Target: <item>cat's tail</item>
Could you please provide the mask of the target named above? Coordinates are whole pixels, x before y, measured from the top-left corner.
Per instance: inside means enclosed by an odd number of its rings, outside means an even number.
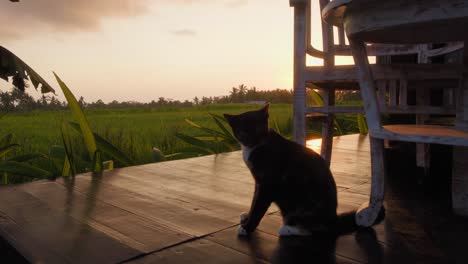
[[[342,213],[337,215],[336,230],[336,235],[342,235],[347,233],[351,233],[358,230],[360,228],[357,224],[355,219],[356,215],[356,211],[352,211],[350,212]],[[384,220],[385,216],[385,209],[383,206],[374,224],[372,225],[376,225],[380,223]]]

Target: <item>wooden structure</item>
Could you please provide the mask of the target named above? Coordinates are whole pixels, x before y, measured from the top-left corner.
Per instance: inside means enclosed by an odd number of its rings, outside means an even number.
[[[412,157],[403,151],[392,156],[402,158],[392,162],[392,168],[397,168],[393,179],[401,178],[403,188],[391,182],[387,191],[387,215],[385,221],[371,229],[347,234],[338,238],[320,237],[279,239],[277,234],[282,222],[276,207],[271,207],[257,230],[250,239],[237,238],[239,214],[249,208],[254,182],[238,152],[117,169],[96,178],[88,174],[79,175],[74,179],[43,180],[21,185],[0,187],[0,247],[2,263],[132,263],[367,263],[464,263],[468,255],[464,247],[468,242],[467,221],[453,216],[449,211],[442,209],[447,197],[440,191],[431,191],[446,198],[430,200],[412,188],[417,182],[411,180],[415,170],[405,166]],[[338,186],[339,212],[352,211],[369,198],[370,174],[369,137],[357,135],[335,137],[331,168]],[[312,141],[307,144],[316,150],[320,150],[320,141]],[[436,176],[448,183],[448,177]],[[436,187],[446,186],[437,180]]]
[[[459,79],[460,86],[457,91],[456,114],[456,126],[400,125],[382,126],[380,106],[376,91],[375,81],[378,77],[375,71],[369,65],[365,43],[425,43],[459,41],[464,41],[464,37],[468,34],[468,6],[466,1],[449,0],[407,1],[402,0],[388,1],[383,2],[375,0],[337,0],[330,3],[323,11],[323,18],[330,23],[344,28],[348,37],[356,65],[356,70],[359,80],[368,124],[370,129],[372,161],[372,187],[370,201],[362,206],[357,218],[361,225],[368,226],[373,223],[383,203],[385,170],[383,152],[383,139],[391,140],[454,145],[453,180],[452,198],[454,211],[460,214],[468,215],[468,176],[465,163],[468,158],[468,83],[466,65],[468,61],[468,54],[464,51],[464,64],[458,65],[450,65],[447,77],[441,79]],[[400,78],[408,79],[421,66],[416,64],[414,69],[409,68],[402,71]],[[434,75],[427,72],[419,77],[421,81],[429,81]],[[433,65],[426,65],[433,70],[438,66]],[[432,73],[441,73],[440,68]]]
[[[310,0],[290,0],[290,5],[294,7],[295,12],[294,25],[294,140],[299,143],[304,144],[306,139],[306,117],[319,117],[322,121],[322,136],[323,142],[321,152],[322,157],[329,161],[331,157],[334,113],[364,113],[364,108],[355,106],[335,106],[335,92],[342,90],[359,90],[358,76],[354,69],[354,65],[336,65],[336,56],[352,56],[351,49],[347,41],[343,27],[335,27],[336,35],[332,24],[322,23],[322,35],[323,47],[320,51],[311,44],[311,38],[317,38],[317,34],[311,31],[311,16],[320,16],[319,12],[313,13]],[[444,65],[432,66],[427,65],[415,67],[411,65],[372,65],[375,78],[378,82],[380,111],[393,114],[414,114],[418,116],[418,124],[423,124],[429,114],[448,115],[455,115],[454,93],[457,87],[459,75],[452,71],[454,67],[448,67]],[[406,44],[399,45],[391,44],[378,44],[367,46],[368,55],[377,56],[416,55],[418,63],[429,63],[431,58],[452,52],[463,47],[461,43],[450,43],[442,47],[430,49],[428,45]],[[306,100],[306,88],[319,89],[325,105],[308,107]],[[429,94],[432,89],[440,89],[443,87],[445,102],[440,106],[429,106]],[[335,1],[329,4],[330,0],[318,0],[320,9],[331,8],[335,17],[343,14],[341,9],[336,10],[332,7],[339,1]],[[306,66],[306,60],[307,55],[323,60],[323,66]],[[418,101],[412,105],[408,104],[408,94],[410,90],[416,90]],[[421,156],[418,160],[422,167],[429,166],[423,161],[428,160],[423,148],[417,153]],[[432,79],[431,83],[417,83],[424,78]],[[350,2],[345,0],[340,3]]]

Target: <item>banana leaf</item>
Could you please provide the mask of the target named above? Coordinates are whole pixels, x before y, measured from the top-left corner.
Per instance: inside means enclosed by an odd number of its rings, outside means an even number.
[[[360,112],[357,116],[358,129],[359,129],[360,134],[364,134],[362,135],[368,134],[368,129],[367,122],[365,116],[361,113]]]
[[[50,92],[55,93],[55,90],[36,72],[17,56],[5,48],[0,45],[0,63],[1,61],[0,70],[0,77],[8,82],[8,78],[17,75],[23,79],[29,79],[33,85],[36,90],[41,86],[41,92],[46,93]]]
[[[237,142],[237,141],[233,135],[222,123],[222,122],[226,122],[225,118],[221,116],[211,113],[210,114],[217,125],[223,132],[227,139],[233,142]]]
[[[70,174],[75,177],[76,172],[75,168],[73,152],[73,147],[71,138],[68,127],[66,122],[62,121],[61,128],[61,132],[65,153],[65,157],[63,166],[62,171],[62,176],[70,176]]]
[[[17,144],[8,144],[8,145],[1,147],[0,148],[0,158],[4,157],[5,155],[11,151],[16,147],[20,145]]]
[[[14,161],[2,161],[4,162],[0,162],[0,172],[10,173],[11,174],[23,176],[33,178],[44,178],[52,176],[53,175],[49,172],[40,168],[35,167],[28,164]]]
[[[109,142],[97,134],[93,132],[93,133],[98,149],[109,156],[117,161],[124,166],[131,166],[137,164],[133,160],[120,150]],[[71,127],[75,129],[76,131],[80,133],[81,131],[79,124],[72,122],[70,122]]]
[[[8,134],[0,139],[0,147],[1,147],[11,144],[11,143],[13,139],[13,134],[9,133],[11,134]]]
[[[93,162],[92,166],[94,172],[102,172],[102,164],[101,155],[102,154],[98,153],[96,142],[88,121],[75,97],[65,83],[64,83],[54,71],[54,75],[61,88],[68,103],[70,109],[74,118],[78,121],[83,139],[84,139],[85,145],[88,151],[90,158]],[[94,169],[99,169],[96,171]]]
[[[45,155],[41,153],[32,153],[30,154],[26,154],[18,156],[8,159],[9,161],[24,162],[36,159],[41,159],[39,158],[45,159],[49,158]]]

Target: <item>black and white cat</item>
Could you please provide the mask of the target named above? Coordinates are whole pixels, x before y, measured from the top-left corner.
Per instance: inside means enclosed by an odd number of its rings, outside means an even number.
[[[241,226],[239,230],[239,235],[247,235],[255,230],[272,202],[276,203],[282,214],[284,224],[279,231],[279,236],[300,235],[309,235],[315,232],[337,233],[339,218],[336,213],[337,207],[337,191],[335,182],[327,163],[316,153],[310,149],[284,138],[268,127],[268,115],[269,104],[259,110],[246,112],[238,115],[224,115],[231,127],[235,136],[241,145],[243,157],[255,180],[255,190],[250,210],[247,214],[241,214]],[[353,217],[351,212],[347,218]]]

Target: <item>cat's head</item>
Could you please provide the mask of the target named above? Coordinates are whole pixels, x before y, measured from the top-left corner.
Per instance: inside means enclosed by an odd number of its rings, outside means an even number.
[[[223,114],[230,125],[234,134],[236,138],[241,144],[245,146],[252,147],[260,143],[262,139],[268,135],[268,116],[269,104],[268,104],[259,110],[246,112],[238,115]]]

